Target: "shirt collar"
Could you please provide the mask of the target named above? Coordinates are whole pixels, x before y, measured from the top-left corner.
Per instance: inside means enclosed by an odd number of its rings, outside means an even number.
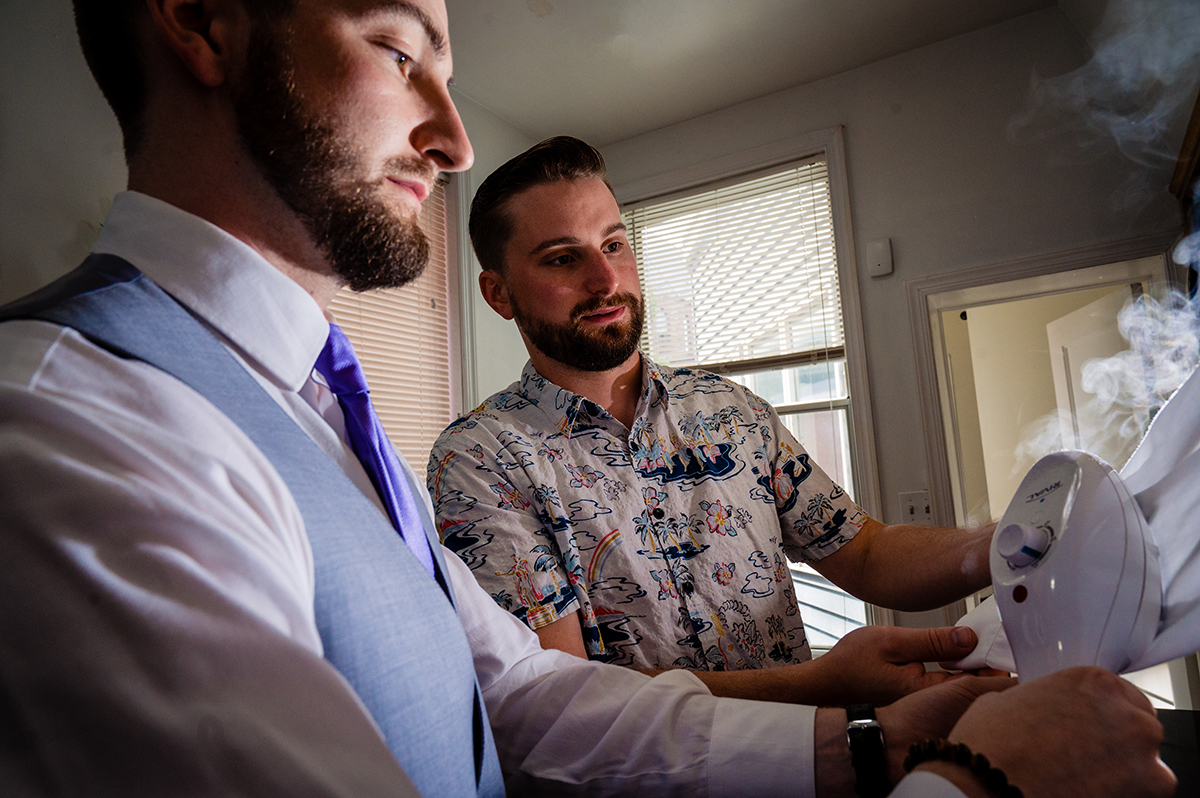
[[[314,299],[300,286],[269,263],[251,247],[215,225],[160,200],[128,190],[117,195],[92,252],[115,255],[130,262],[222,336],[270,380],[286,390],[298,391],[312,373],[313,365],[328,336],[328,321]]]
[[[613,418],[605,409],[583,396],[556,385],[540,374],[531,361],[527,361],[518,384],[521,395],[548,415],[554,423],[556,429],[569,439],[575,433],[596,425],[596,420]],[[668,392],[659,366],[643,354],[641,358],[643,393],[639,401],[638,412],[639,417],[656,401],[660,401],[665,410],[668,399]]]
[[[642,401],[646,407],[652,406],[656,401],[661,403],[664,410],[668,407],[670,396],[667,385],[659,365],[643,355],[642,359],[643,369],[643,382],[644,390]]]

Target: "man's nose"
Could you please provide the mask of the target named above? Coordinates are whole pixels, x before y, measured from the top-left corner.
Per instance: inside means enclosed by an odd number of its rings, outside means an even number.
[[[474,152],[460,117],[447,88],[443,86],[436,86],[427,95],[427,119],[413,129],[413,145],[417,151],[431,160],[440,171],[461,171],[470,168],[474,160]]]
[[[607,296],[616,293],[619,282],[617,271],[613,265],[603,252],[596,251],[590,254],[586,263],[585,289],[590,293],[602,296]]]

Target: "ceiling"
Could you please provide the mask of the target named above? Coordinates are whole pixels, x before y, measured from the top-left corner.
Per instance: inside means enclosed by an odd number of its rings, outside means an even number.
[[[805,84],[1031,12],[1057,6],[1082,30],[1088,30],[1103,10],[1106,0],[885,0],[539,0],[446,0],[454,51],[457,91],[536,140],[565,132],[601,146],[793,86]]]

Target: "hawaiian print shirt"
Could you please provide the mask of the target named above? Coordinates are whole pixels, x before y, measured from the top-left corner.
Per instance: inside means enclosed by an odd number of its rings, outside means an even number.
[[[867,516],[813,462],[767,403],[738,384],[703,371],[663,370],[643,356],[643,392],[630,430],[589,399],[552,385],[527,363],[520,380],[447,428],[432,449],[427,478],[444,544],[458,554],[497,602],[535,629],[577,611],[590,658],[643,669],[678,667],[711,670],[769,667],[807,660],[811,655],[785,559],[817,561],[838,549],[859,531]]]

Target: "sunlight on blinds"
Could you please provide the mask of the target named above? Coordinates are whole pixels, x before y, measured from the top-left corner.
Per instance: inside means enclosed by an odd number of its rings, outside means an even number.
[[[675,365],[694,365],[826,349],[844,344],[828,177],[825,162],[817,161],[759,178],[627,211],[625,219],[641,270],[647,306],[643,347],[655,360]]]
[[[329,308],[354,345],[371,388],[371,399],[391,440],[419,474],[423,474],[429,451],[440,432],[453,420],[451,394],[446,197],[445,186],[439,183],[422,205],[420,224],[430,241],[430,261],[423,275],[403,288],[356,294],[344,288],[334,299]]]

